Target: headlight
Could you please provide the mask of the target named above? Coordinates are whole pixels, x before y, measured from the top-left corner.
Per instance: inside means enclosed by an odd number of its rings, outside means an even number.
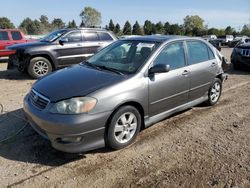
[[[239,54],[241,51],[241,49],[239,48],[234,48],[235,53]]]
[[[97,101],[96,99],[89,97],[76,97],[78,98],[73,98],[66,100],[61,101],[53,104],[49,110],[51,113],[66,114],[77,114],[90,112],[96,105]]]

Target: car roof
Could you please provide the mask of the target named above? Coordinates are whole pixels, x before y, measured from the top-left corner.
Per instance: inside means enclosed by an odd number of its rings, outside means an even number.
[[[133,41],[136,40],[140,41],[157,42],[161,42],[161,43],[169,40],[178,39],[195,39],[195,37],[189,37],[177,35],[147,35],[145,36],[141,36],[131,37],[120,39],[121,40],[129,40]]]
[[[64,28],[60,30],[70,31],[81,30],[83,30],[92,31],[90,30],[95,31],[99,31],[108,32],[108,30],[100,28]]]

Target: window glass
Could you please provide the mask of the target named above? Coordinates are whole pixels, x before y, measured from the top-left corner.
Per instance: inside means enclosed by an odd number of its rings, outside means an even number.
[[[100,38],[101,41],[110,41],[114,39],[107,33],[101,32],[100,32],[98,34]]]
[[[210,61],[211,59],[215,59],[215,58],[214,54],[210,48],[208,48],[209,57]]]
[[[183,44],[182,42],[176,42],[178,43],[174,43],[167,46],[162,50],[154,62],[155,66],[157,64],[163,64],[170,65],[170,70],[172,70],[186,66],[185,65],[185,58]]]
[[[189,41],[188,40],[187,45],[189,56],[189,64],[194,64],[202,62],[207,61],[209,60],[208,47],[203,43],[199,41]]]
[[[158,46],[158,43],[152,42],[136,41],[138,40],[132,41],[126,41],[120,40],[122,41],[117,41],[100,51],[90,58],[87,62],[91,64],[99,67],[103,67],[116,70],[121,72],[125,74],[131,74],[135,73],[138,69],[144,65],[147,59]]]
[[[82,41],[82,39],[81,32],[79,31],[74,31],[76,32],[72,32],[63,37],[62,39],[67,40],[69,42],[78,42]]]
[[[8,33],[5,31],[0,31],[0,40],[9,40]]]
[[[99,37],[98,37],[97,33],[93,32],[92,33],[88,32],[90,33],[84,33],[84,37],[86,41],[99,41]]]
[[[11,33],[13,41],[14,40],[21,40],[22,38],[22,37],[19,31],[12,31]]]

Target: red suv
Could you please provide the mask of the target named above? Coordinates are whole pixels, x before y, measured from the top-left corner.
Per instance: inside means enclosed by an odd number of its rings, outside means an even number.
[[[28,42],[30,42],[30,40],[26,40],[24,37],[24,35],[20,30],[16,29],[0,29],[0,57],[8,56],[15,53],[16,52],[12,50],[8,50],[7,47],[11,45],[16,44]]]

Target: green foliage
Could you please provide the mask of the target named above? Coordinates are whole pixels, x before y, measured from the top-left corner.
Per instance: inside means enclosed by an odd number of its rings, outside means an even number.
[[[142,30],[138,22],[137,20],[133,26],[132,34],[135,35],[142,35]]]
[[[65,27],[65,23],[61,20],[63,19],[58,18],[54,18],[54,19],[51,23],[51,28],[52,26],[53,30],[56,30],[61,29]]]
[[[228,35],[234,35],[232,34],[236,31],[230,26],[228,26],[225,30],[225,34]]]
[[[73,21],[72,19],[71,23],[70,20],[67,26],[67,28],[77,28],[77,26],[74,19]]]
[[[6,17],[0,17],[0,29],[14,29],[15,27],[13,23]]]
[[[184,26],[186,33],[186,35],[195,35],[200,32],[200,31],[204,29],[204,20],[200,17],[198,15],[190,16],[189,15],[184,18]]]
[[[250,24],[248,25],[244,25],[241,32],[242,35],[245,35],[250,37]]]
[[[120,25],[118,23],[115,25],[114,32],[116,35],[122,35],[120,27]]]
[[[147,20],[144,22],[144,24],[143,28],[145,35],[151,35],[152,33],[152,25],[151,21]]]
[[[80,16],[82,20],[82,22],[86,27],[97,26],[101,24],[101,18],[102,20],[101,13],[95,9],[91,7],[86,7],[81,11]]]
[[[161,23],[163,22],[158,22],[155,26],[155,28],[156,32],[154,33],[159,34],[164,34],[165,33],[163,24]]]
[[[112,19],[111,19],[109,23],[109,27],[108,27],[110,31],[114,31],[115,27],[115,26]]]
[[[40,34],[43,33],[43,26],[40,21],[36,20],[32,20],[28,17],[24,19],[21,23],[19,27],[19,29],[21,29],[25,34],[34,35]]]
[[[124,26],[123,29],[123,34],[126,35],[131,35],[132,34],[131,25],[129,21],[126,21]]]

